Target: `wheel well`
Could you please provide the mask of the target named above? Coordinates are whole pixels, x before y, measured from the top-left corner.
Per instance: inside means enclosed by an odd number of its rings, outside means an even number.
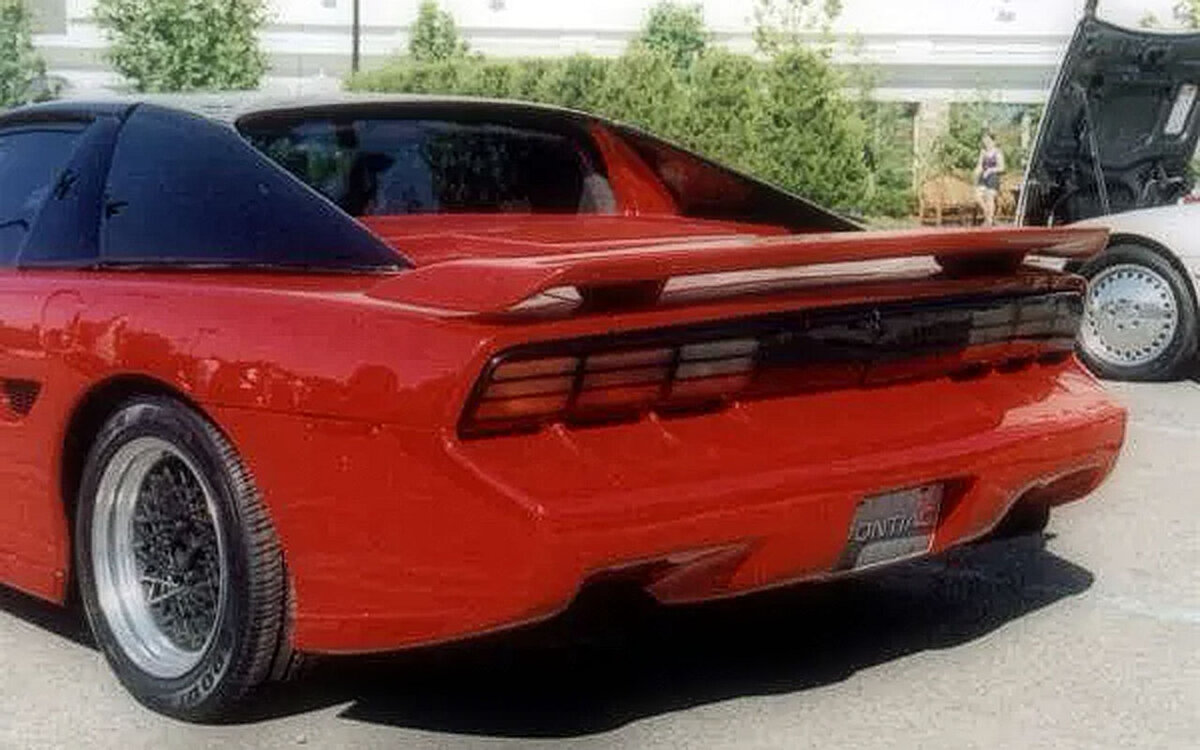
[[[70,532],[73,536],[75,508],[83,470],[91,447],[107,420],[130,398],[141,396],[162,396],[172,398],[195,408],[193,401],[170,385],[149,377],[129,375],[115,377],[98,384],[88,391],[74,409],[63,439],[60,472],[61,497]]]
[[[1137,245],[1150,251],[1161,257],[1174,267],[1184,278],[1191,302],[1193,314],[1200,318],[1200,304],[1197,299],[1196,283],[1187,267],[1181,261],[1170,249],[1158,242],[1140,235],[1116,233],[1110,236],[1108,248],[1118,244],[1128,244]]]

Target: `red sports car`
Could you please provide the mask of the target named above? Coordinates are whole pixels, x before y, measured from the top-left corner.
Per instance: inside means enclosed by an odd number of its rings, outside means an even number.
[[[1040,529],[1050,507],[1085,496],[1109,473],[1123,440],[1124,416],[1071,354],[1084,290],[1080,278],[1022,262],[1027,253],[1084,258],[1105,246],[1105,230],[1049,229],[871,233],[828,211],[633,129],[573,112],[503,102],[411,99],[253,110],[227,122],[145,103],[55,103],[0,116],[0,581],[59,603],[77,586],[98,643],[124,685],[148,706],[185,719],[207,720],[230,710],[264,681],[287,672],[295,653],[371,652],[456,639],[553,616],[594,578],[620,576],[666,603],[704,600],[850,572],[947,549],[996,531]]]

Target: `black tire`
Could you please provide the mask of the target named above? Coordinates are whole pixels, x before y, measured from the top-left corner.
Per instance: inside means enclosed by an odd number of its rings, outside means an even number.
[[[1189,281],[1171,261],[1157,250],[1138,242],[1123,239],[1116,242],[1100,254],[1083,265],[1078,271],[1091,282],[1111,267],[1127,265],[1143,267],[1164,280],[1170,289],[1177,314],[1177,324],[1170,341],[1153,360],[1128,365],[1115,362],[1089,347],[1082,334],[1077,348],[1079,356],[1094,373],[1108,379],[1134,381],[1159,381],[1177,379],[1194,360],[1197,350],[1197,306]],[[1084,326],[1088,325],[1089,310],[1085,309]]]
[[[85,466],[76,508],[76,561],[80,593],[95,639],[120,681],[136,699],[153,710],[187,721],[211,721],[229,718],[255,688],[273,676],[283,676],[295,659],[287,647],[285,619],[287,585],[280,545],[252,480],[227,439],[204,417],[174,399],[144,396],[123,404],[102,428],[92,445]],[[98,522],[97,501],[106,469],[121,449],[137,439],[140,444],[167,444],[194,465],[211,489],[207,524],[221,533],[223,550],[214,556],[223,566],[221,606],[215,607],[205,646],[191,651],[199,661],[185,673],[171,678],[158,677],[142,667],[117,635],[99,599],[96,582],[101,572],[93,560],[93,527]],[[119,550],[118,543],[101,541],[106,550]],[[136,596],[151,596],[139,588]]]

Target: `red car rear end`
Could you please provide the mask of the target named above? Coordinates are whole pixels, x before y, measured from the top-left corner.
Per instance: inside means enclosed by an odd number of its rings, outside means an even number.
[[[1013,263],[1029,251],[1069,256],[1090,254],[1104,242],[1103,232],[1010,230],[799,236],[678,220],[576,219],[570,237],[545,239],[556,220],[489,220],[492,254],[436,260],[367,291],[379,303],[411,305],[455,348],[438,353],[452,362],[413,391],[420,410],[406,409],[407,427],[388,425],[356,438],[349,473],[330,474],[330,459],[347,440],[343,428],[301,429],[298,423],[252,419],[233,427],[239,444],[297,456],[278,471],[257,471],[268,496],[291,499],[272,510],[289,546],[297,590],[296,645],[323,652],[379,650],[452,638],[543,618],[567,606],[581,586],[598,577],[625,576],[668,603],[706,599],[840,574],[940,550],[988,535],[1010,512],[1029,515],[1084,496],[1108,474],[1121,445],[1125,417],[1072,355],[1082,285],[1077,277]],[[371,222],[398,246],[428,230],[424,219]],[[339,491],[330,481],[353,483],[355,499],[330,515],[319,499]],[[483,242],[479,234],[463,230],[458,243]]]
[[[1040,531],[1052,506],[1083,497],[1109,473],[1121,446],[1125,419],[1073,355],[1083,280],[1027,261],[1030,254],[1083,259],[1104,247],[1105,231],[1049,229],[872,233],[828,210],[629,128],[581,114],[512,103],[407,99],[255,111],[228,125],[146,103],[55,103],[0,115],[0,174],[18,200],[2,203],[0,299],[0,581],[62,603],[75,580],[98,645],[120,679],[147,706],[190,720],[221,718],[264,682],[291,672],[294,652],[370,652],[457,639],[554,615],[595,579],[621,577],[666,602],[696,601],[865,570],[1004,532]]]

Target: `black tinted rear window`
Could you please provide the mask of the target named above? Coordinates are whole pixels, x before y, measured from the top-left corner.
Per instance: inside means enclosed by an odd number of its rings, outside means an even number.
[[[601,160],[588,136],[495,122],[456,121],[444,119],[358,118],[345,120],[321,119],[254,123],[241,130],[255,146],[353,216],[446,213],[614,213],[616,203]]]
[[[83,126],[57,125],[27,127],[0,133],[0,264],[10,265],[25,240],[43,204],[54,188],[71,157]]]

